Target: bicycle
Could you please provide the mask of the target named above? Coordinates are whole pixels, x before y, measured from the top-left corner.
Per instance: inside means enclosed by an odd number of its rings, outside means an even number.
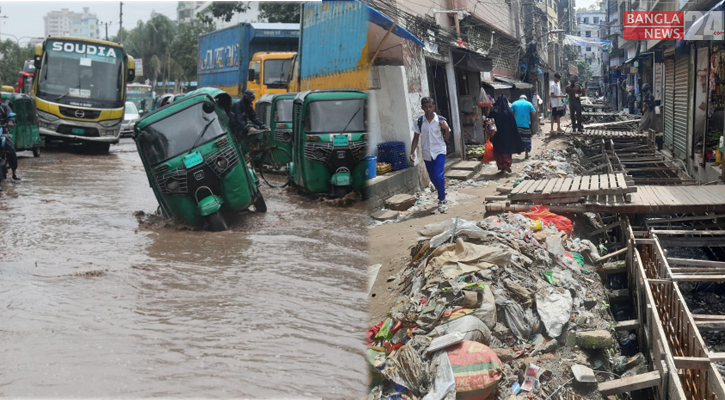
[[[280,159],[291,159],[291,155],[287,150],[271,144],[263,136],[270,130],[262,130],[251,127],[247,133],[247,137],[254,136],[250,141],[249,150],[249,158],[252,164],[266,184],[273,188],[283,188],[289,184],[289,180],[288,169],[286,163],[282,163]]]

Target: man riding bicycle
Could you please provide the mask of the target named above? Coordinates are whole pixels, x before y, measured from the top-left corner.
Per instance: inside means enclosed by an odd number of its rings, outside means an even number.
[[[17,175],[18,162],[16,152],[12,143],[12,139],[9,130],[13,128],[15,120],[11,115],[12,111],[8,105],[4,103],[0,103],[0,123],[2,123],[3,127],[2,133],[0,133],[0,152],[1,150],[8,161],[9,167],[12,171],[12,176],[13,180],[19,181],[20,179]],[[5,179],[7,171],[2,170],[0,174],[0,192],[2,189],[1,181]]]
[[[244,140],[248,134],[256,134],[255,130],[266,130],[267,128],[262,121],[258,118],[253,106],[255,96],[254,92],[250,90],[246,90],[243,97],[232,106],[232,111],[229,122],[230,128],[234,134],[238,135]],[[256,137],[254,138],[258,140],[260,138]]]

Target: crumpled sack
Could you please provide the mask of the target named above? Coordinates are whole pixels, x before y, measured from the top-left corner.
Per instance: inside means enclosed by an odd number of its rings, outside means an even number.
[[[479,399],[485,399],[494,392],[503,376],[503,364],[492,349],[482,344],[464,340],[464,341],[448,348],[447,352],[453,371],[455,381],[456,397],[460,399],[474,398]]]
[[[493,293],[487,284],[483,291],[483,301],[481,305],[474,311],[474,315],[478,317],[489,329],[493,329],[497,321],[496,305]]]
[[[495,302],[500,307],[504,314],[502,320],[505,326],[508,327],[517,338],[522,341],[528,341],[532,333],[532,330],[535,323],[533,320],[533,314],[528,318],[520,304],[507,297],[502,289],[497,289],[495,296]]]
[[[381,372],[388,379],[416,393],[427,392],[430,382],[429,369],[429,365],[415,349],[411,346],[404,346],[392,356],[387,359],[385,367]]]
[[[549,336],[555,338],[561,335],[563,326],[569,321],[573,305],[573,301],[570,291],[562,289],[560,291],[553,287],[546,287],[537,292],[536,297],[536,301],[537,311],[544,325]]]
[[[457,224],[456,221],[457,218],[452,218],[440,223],[426,225],[422,230],[417,232],[422,236],[430,238],[430,248],[436,248],[449,240],[454,233],[454,227],[456,236],[464,235],[470,238],[482,240],[487,237],[489,233],[478,227],[475,223],[458,218]]]
[[[428,258],[425,262],[424,274],[427,279],[434,271],[441,271],[444,277],[450,279],[454,279],[460,275],[485,269],[489,269],[495,265],[507,266],[510,263],[513,256],[520,256],[519,253],[510,248],[505,248],[490,246],[480,245],[464,242],[459,238],[455,244],[444,245],[437,248]]]
[[[529,212],[523,212],[519,214],[529,217],[534,220],[541,220],[546,225],[552,223],[560,230],[569,231],[573,231],[573,225],[569,219],[563,216],[555,214],[549,211],[548,207],[540,205],[534,205]]]
[[[420,313],[419,318],[416,323],[421,329],[428,330],[432,328],[436,325],[443,315],[447,304],[443,299],[439,299],[434,302],[427,305],[424,310]]]
[[[436,327],[430,332],[429,332],[427,336],[433,338],[452,333],[461,332],[465,334],[464,339],[477,342],[484,344],[489,344],[491,339],[491,332],[487,326],[477,317],[473,315],[466,315]]]
[[[430,365],[431,374],[434,375],[432,389],[422,400],[442,400],[449,392],[454,391],[456,385],[451,364],[445,349],[435,352],[435,354]]]

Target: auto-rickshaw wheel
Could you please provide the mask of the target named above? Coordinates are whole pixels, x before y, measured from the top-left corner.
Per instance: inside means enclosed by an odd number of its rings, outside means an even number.
[[[206,223],[210,231],[214,232],[225,231],[228,229],[227,225],[224,219],[218,211],[214,213],[205,217]]]
[[[255,211],[258,212],[262,213],[266,213],[267,209],[267,207],[262,195],[260,191],[258,191],[255,195],[253,203],[255,208]]]
[[[32,149],[33,156],[37,158],[40,157],[41,151],[39,146],[37,146]]]

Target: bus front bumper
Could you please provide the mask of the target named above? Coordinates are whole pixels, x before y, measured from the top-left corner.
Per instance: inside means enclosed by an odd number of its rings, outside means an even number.
[[[88,141],[115,144],[119,142],[121,123],[109,128],[103,126],[96,122],[91,122],[69,121],[61,119],[51,123],[47,123],[41,119],[39,129],[41,135],[60,138],[70,141]],[[99,136],[89,136],[82,134],[62,133],[57,131],[62,125],[67,132],[68,127],[75,128],[82,128],[85,130],[95,130]]]

